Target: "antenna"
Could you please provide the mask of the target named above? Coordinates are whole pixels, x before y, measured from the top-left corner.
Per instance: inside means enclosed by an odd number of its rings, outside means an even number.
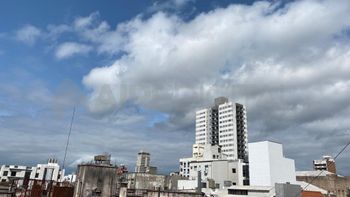
[[[70,124],[69,131],[66,144],[64,156],[62,168],[63,169],[65,168],[65,164],[67,153],[69,143],[70,139],[71,131],[72,131],[72,127],[74,119],[75,113],[75,106],[74,106],[71,120]]]

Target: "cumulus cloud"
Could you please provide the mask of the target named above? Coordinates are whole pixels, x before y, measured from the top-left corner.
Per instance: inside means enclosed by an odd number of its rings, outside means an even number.
[[[116,49],[104,48],[111,53],[124,53],[113,64],[93,69],[82,81],[93,92],[90,101],[94,111],[107,114],[119,107],[114,99],[99,101],[97,96],[102,87],[109,86],[114,97],[126,94],[128,99],[143,107],[169,114],[168,122],[160,126],[175,131],[193,128],[194,112],[198,108],[211,104],[213,97],[224,95],[248,106],[250,139],[273,139],[288,144],[293,144],[297,140],[308,139],[308,142],[315,142],[308,156],[322,154],[323,144],[317,144],[319,136],[329,135],[329,129],[317,129],[310,126],[318,123],[323,124],[331,120],[336,121],[348,112],[350,96],[348,93],[350,89],[350,52],[348,31],[350,27],[350,1],[322,1],[310,0],[291,2],[282,6],[267,1],[257,2],[251,5],[233,5],[203,13],[188,21],[183,20],[175,15],[159,12],[146,19],[138,17],[119,25],[113,31],[105,21],[81,24],[90,24],[90,31],[102,35],[111,34],[119,39]],[[333,152],[345,141],[338,138],[329,136],[322,142],[327,143],[334,140]],[[334,125],[335,131],[348,136],[344,131],[350,124]],[[303,157],[290,149],[286,150],[296,158]],[[307,166],[307,161],[302,160],[302,165]],[[301,137],[291,137],[298,134]],[[127,87],[127,91],[120,88]]]
[[[91,46],[83,44],[72,42],[66,42],[59,45],[56,50],[55,53],[56,58],[61,59],[68,58],[74,55],[82,54],[86,54],[90,52],[93,48]]]
[[[16,32],[16,39],[23,42],[28,44],[31,45],[35,43],[38,38],[42,35],[42,33],[40,29],[32,25],[26,25],[24,26]]]

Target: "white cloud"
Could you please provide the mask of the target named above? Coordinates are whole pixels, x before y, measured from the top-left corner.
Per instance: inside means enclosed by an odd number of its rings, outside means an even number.
[[[42,35],[42,33],[40,29],[32,25],[26,25],[24,26],[16,32],[16,39],[20,41],[24,42],[30,45],[34,44],[38,38]]]
[[[190,149],[194,133],[194,110],[211,104],[214,97],[223,95],[246,105],[248,109],[248,125],[250,140],[276,140],[285,144],[287,156],[295,158],[300,169],[309,166],[310,158],[315,159],[324,154],[332,154],[348,139],[350,123],[346,119],[350,114],[349,100],[350,82],[350,41],[348,32],[350,27],[350,2],[346,0],[332,1],[307,0],[291,2],[283,6],[265,1],[257,2],[252,5],[232,5],[225,8],[218,8],[206,13],[202,13],[190,20],[184,20],[174,14],[158,12],[148,18],[138,16],[114,27],[102,20],[97,12],[85,17],[78,17],[72,24],[47,28],[55,38],[63,32],[72,33],[84,44],[72,42],[63,43],[56,48],[55,55],[58,59],[67,58],[79,54],[87,54],[95,48],[98,54],[108,54],[110,58],[116,57],[112,63],[93,68],[81,81],[91,92],[87,101],[88,110],[103,121],[88,119],[79,124],[79,131],[85,131],[84,136],[76,139],[75,159],[86,158],[99,147],[98,151],[111,150],[123,154],[128,154],[140,147],[133,144],[120,143],[138,137],[134,144],[142,144],[155,152],[160,144],[163,150],[175,155],[169,162],[176,162],[176,157]],[[148,122],[144,115],[126,113],[120,110],[130,103],[140,108],[166,114],[166,120],[145,128]],[[47,89],[41,88],[42,94],[34,94],[26,99],[46,101],[43,95],[49,94]],[[59,108],[72,105],[63,93],[58,103]],[[183,5],[184,0],[172,0],[171,5]],[[166,139],[172,139],[171,146],[161,139],[161,134]],[[136,131],[138,133],[130,137],[125,135]],[[132,160],[130,156],[122,155],[127,160]],[[164,134],[158,131],[175,131]],[[122,144],[116,150],[114,144]],[[192,136],[184,139],[183,134]],[[59,128],[51,125],[47,128]],[[183,151],[176,151],[179,146]],[[154,138],[153,142],[145,140]],[[89,144],[88,148],[81,144]],[[178,141],[184,144],[178,146]],[[153,136],[149,136],[150,129]]]
[[[199,107],[209,105],[214,97],[224,95],[247,105],[251,139],[267,138],[277,140],[287,144],[294,144],[292,135],[300,135],[316,144],[318,136],[326,134],[328,130],[319,130],[316,136],[314,130],[305,126],[317,121],[338,117],[339,113],[347,108],[350,97],[346,92],[350,91],[349,81],[350,75],[350,45],[348,31],[350,27],[350,1],[324,1],[310,0],[291,2],[281,7],[267,1],[257,2],[252,5],[233,5],[203,13],[191,20],[185,21],[174,15],[159,12],[147,19],[136,18],[117,26],[116,30],[104,29],[102,36],[112,34],[120,40],[115,48],[111,47],[106,50],[113,54],[122,51],[125,55],[115,60],[114,64],[93,69],[82,81],[87,87],[92,89],[91,105],[95,106],[94,111],[108,113],[121,106],[97,100],[101,85],[109,85],[115,98],[124,94],[120,86],[125,85],[129,87],[127,97],[140,106],[170,114],[166,128],[172,130],[184,129],[193,124],[193,111]],[[318,149],[322,145],[315,145],[312,154],[323,154]],[[103,22],[99,22],[90,29],[97,29]],[[106,37],[100,46],[112,39]],[[338,138],[333,138],[340,144],[343,142]],[[121,73],[119,66],[126,68]],[[290,151],[296,158],[298,153]],[[345,129],[345,125],[336,129]],[[299,131],[290,133],[294,129]]]
[[[56,49],[55,54],[56,58],[61,59],[68,58],[74,55],[82,54],[86,54],[90,52],[93,48],[91,46],[83,44],[72,42],[67,42],[60,44]]]

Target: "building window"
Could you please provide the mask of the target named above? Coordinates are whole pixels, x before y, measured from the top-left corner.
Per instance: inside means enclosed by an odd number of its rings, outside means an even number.
[[[35,178],[38,178],[39,177],[39,173],[36,173],[35,176]]]
[[[232,173],[236,173],[236,169],[234,168],[232,168]]]
[[[16,172],[12,171],[11,174],[11,176],[15,177],[16,176]]]
[[[3,174],[3,176],[7,176],[8,175],[8,171],[4,171]]]
[[[2,179],[1,182],[6,182],[6,179]]]
[[[232,189],[228,189],[228,194],[239,195],[248,195],[248,190],[244,190]]]
[[[243,180],[243,185],[250,185],[250,181],[248,180]]]

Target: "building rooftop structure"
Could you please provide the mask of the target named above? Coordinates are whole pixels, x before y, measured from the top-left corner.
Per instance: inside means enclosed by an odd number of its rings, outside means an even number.
[[[313,170],[315,171],[296,171],[296,176],[324,176],[331,175],[335,175],[334,173],[326,171],[317,171]]]

